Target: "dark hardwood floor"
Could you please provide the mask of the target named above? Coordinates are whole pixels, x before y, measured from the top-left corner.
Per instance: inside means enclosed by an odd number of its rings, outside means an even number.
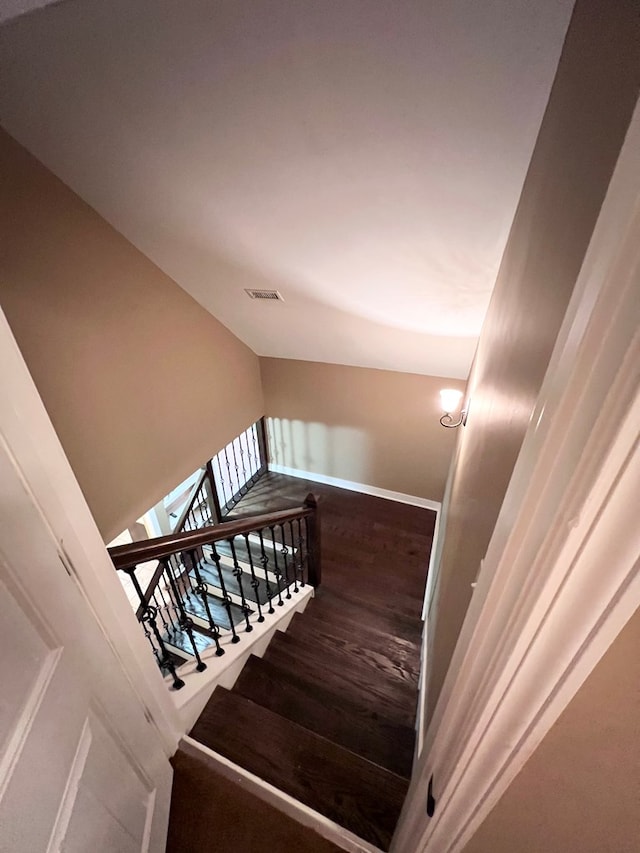
[[[241,786],[220,775],[209,757],[187,745],[179,751],[173,760],[174,770],[171,811],[166,853],[265,853],[265,849],[273,853],[342,853],[341,849],[290,817],[278,811],[249,792]]]
[[[322,585],[304,613],[295,616],[286,634],[277,633],[263,658],[251,657],[231,692],[219,686],[191,732],[191,736],[384,850],[388,848],[408,785],[413,755],[421,628],[420,616],[435,517],[431,511],[271,473],[260,480],[231,513],[245,515],[301,504],[309,491],[320,497],[322,540]],[[274,853],[292,849],[267,843]],[[172,822],[178,820],[172,806]]]

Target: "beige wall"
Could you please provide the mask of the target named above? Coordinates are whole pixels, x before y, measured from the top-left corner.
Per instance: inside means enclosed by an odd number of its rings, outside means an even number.
[[[472,839],[465,848],[465,853],[620,853],[637,853],[640,846],[640,612],[638,610],[612,645]]]
[[[430,625],[431,661],[428,707],[430,716],[436,704],[471,596],[471,588],[488,545],[537,395],[637,98],[640,79],[640,19],[637,0],[578,0],[568,34],[482,333],[469,382],[470,412],[467,428],[459,430],[439,577]]]
[[[455,437],[455,430],[446,430],[439,423],[439,390],[444,387],[465,388],[461,381],[420,375],[295,360],[260,358],[266,411],[269,420],[270,453],[273,461],[286,466],[439,501],[442,497]]]
[[[20,146],[0,130],[0,231],[3,243],[0,272],[0,301],[67,455],[103,535],[108,541],[234,436],[263,414],[258,357]]]

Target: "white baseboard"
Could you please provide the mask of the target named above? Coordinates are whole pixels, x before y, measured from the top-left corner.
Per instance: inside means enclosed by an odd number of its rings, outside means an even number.
[[[192,754],[204,753],[219,773],[301,824],[311,829],[348,853],[382,853],[379,848],[361,838],[328,818],[219,754],[188,736],[184,736],[181,742],[182,749]]]
[[[442,513],[440,510],[436,516],[428,569],[421,617],[423,622],[421,645],[417,709],[415,726],[416,730],[415,759],[419,758],[423,748],[426,717],[426,706],[428,683],[428,656],[429,606],[436,578],[436,567],[435,562],[438,549],[438,539],[442,534],[441,525]]]
[[[275,463],[269,463],[268,470],[277,473],[283,474],[332,486],[406,504],[428,509],[439,512],[442,503],[433,500],[381,488],[325,475],[314,472],[310,472],[292,468]]]

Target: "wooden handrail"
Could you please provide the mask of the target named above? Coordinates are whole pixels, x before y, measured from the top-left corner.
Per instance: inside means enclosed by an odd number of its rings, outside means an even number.
[[[188,551],[204,545],[231,538],[239,534],[248,533],[299,518],[312,517],[316,511],[314,505],[305,505],[295,508],[256,515],[242,520],[228,522],[223,525],[209,526],[196,531],[183,532],[113,547],[108,549],[116,570],[128,570],[140,563],[156,559],[163,559],[179,552]]]

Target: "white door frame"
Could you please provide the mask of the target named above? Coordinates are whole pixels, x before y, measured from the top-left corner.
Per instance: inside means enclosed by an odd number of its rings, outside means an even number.
[[[56,540],[60,559],[66,569],[75,579],[116,656],[133,693],[141,704],[147,718],[157,730],[167,756],[173,755],[182,732],[179,717],[143,634],[135,619],[94,520],[4,315],[0,310],[0,389],[2,400],[0,408],[0,431],[9,451],[19,466],[27,488]]]
[[[459,853],[464,847],[640,604],[640,545],[637,526],[640,494],[640,110],[637,106],[558,339],[478,580],[439,700],[427,732],[392,848],[397,853]],[[426,819],[427,786],[432,775],[436,808],[432,819]]]

